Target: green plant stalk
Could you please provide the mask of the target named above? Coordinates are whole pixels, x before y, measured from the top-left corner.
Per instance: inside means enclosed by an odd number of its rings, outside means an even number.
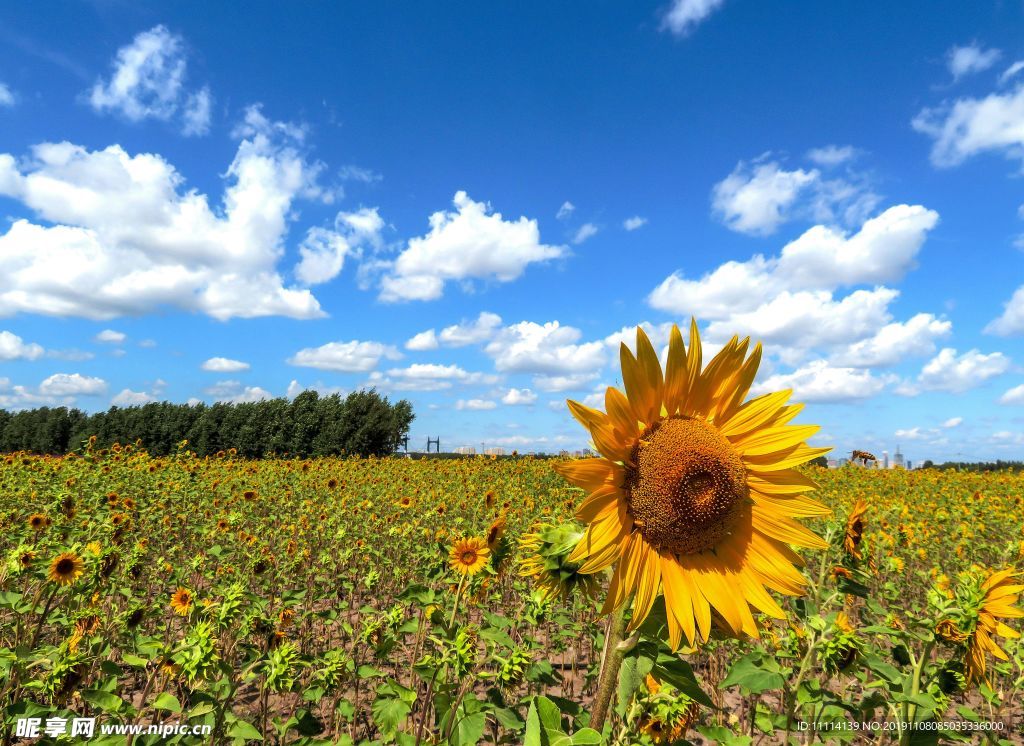
[[[601,733],[609,712],[611,699],[617,687],[619,671],[626,651],[622,646],[625,624],[624,614],[626,604],[624,603],[612,613],[607,624],[598,689],[590,721],[590,727]]]
[[[787,713],[785,736],[783,743],[788,746],[792,725],[793,717],[795,713],[797,692],[806,674],[812,658],[817,640],[817,634],[812,631],[808,644],[808,648],[802,661],[798,674],[794,683],[787,693],[787,701],[786,705]]]
[[[925,667],[930,658],[931,652],[935,644],[934,640],[927,643],[915,668],[911,688],[911,697],[920,693],[921,681]],[[903,730],[900,740],[901,746],[906,746],[910,741],[910,736],[912,731],[910,727],[912,720],[916,716],[917,708],[916,703],[904,702],[902,724]]]

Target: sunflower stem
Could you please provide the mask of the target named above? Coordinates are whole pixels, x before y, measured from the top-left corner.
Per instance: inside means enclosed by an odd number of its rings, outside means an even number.
[[[921,681],[925,667],[929,661],[935,642],[930,640],[925,646],[920,658],[915,667],[911,688],[911,697],[915,696],[920,693]],[[916,703],[904,702],[903,707],[903,716],[901,724],[902,732],[900,741],[901,745],[909,744],[912,731],[913,720],[917,717],[917,707]]]
[[[455,620],[459,605],[466,581],[467,576],[466,574],[462,574],[455,598],[451,616],[449,623],[449,629],[453,626]]]
[[[601,733],[609,712],[611,699],[617,687],[619,670],[628,647],[622,645],[625,628],[624,612],[626,604],[622,604],[610,615],[606,629],[598,687],[589,726]]]

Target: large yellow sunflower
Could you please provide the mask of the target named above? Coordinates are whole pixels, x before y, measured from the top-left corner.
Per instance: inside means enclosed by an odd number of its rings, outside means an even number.
[[[766,587],[787,595],[802,595],[806,580],[798,569],[804,563],[789,545],[825,549],[827,543],[793,519],[826,515],[832,511],[804,495],[817,485],[793,468],[831,449],[808,447],[805,442],[819,427],[788,425],[803,405],[787,405],[791,391],[772,393],[744,402],[761,358],[760,344],[747,356],[749,339],[732,338],[704,368],[697,324],[692,320],[688,350],[677,327],[672,326],[665,372],[646,334],[638,327],[636,357],[623,343],[620,354],[625,394],[610,386],[605,394],[606,413],[569,400],[570,411],[589,431],[601,457],[564,462],[554,466],[561,475],[590,493],[576,513],[589,528],[567,561],[583,563],[579,571],[594,574],[617,562],[602,613],[617,609],[635,592],[630,630],[645,620],[660,592],[664,593],[672,648],[679,648],[684,633],[690,644],[709,638],[713,617],[723,633],[759,635],[750,607],[780,619],[785,615]]]
[[[489,560],[491,552],[483,539],[476,537],[471,537],[456,540],[450,550],[449,563],[451,568],[462,575],[474,575],[481,571]]]
[[[1007,655],[992,638],[997,635],[1007,638],[1020,638],[1020,633],[999,621],[996,617],[1009,618],[1024,618],[1024,611],[1016,607],[1019,595],[1024,589],[1024,584],[1019,583],[1019,573],[1011,568],[992,573],[981,585],[980,590],[983,594],[977,614],[977,620],[973,631],[967,639],[967,651],[965,663],[965,676],[968,683],[986,680],[986,652],[1001,660],[1008,660]]]
[[[84,571],[84,562],[78,554],[72,551],[59,554],[51,561],[47,576],[49,581],[61,585],[70,585],[79,579]]]

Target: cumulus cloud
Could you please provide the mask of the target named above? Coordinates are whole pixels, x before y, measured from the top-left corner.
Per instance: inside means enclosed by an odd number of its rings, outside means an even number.
[[[377,371],[372,372],[367,383],[378,388],[402,391],[435,391],[449,389],[456,383],[463,385],[494,384],[498,379],[496,375],[474,372],[469,372],[454,364],[447,365],[429,364],[414,364],[404,368],[393,368],[384,373]]]
[[[795,202],[803,189],[816,181],[819,176],[819,172],[799,170],[785,171],[776,163],[762,163],[751,168],[742,161],[736,167],[733,172],[713,188],[712,205],[715,212],[726,225],[732,230],[753,235],[767,235],[773,233],[781,223],[788,219],[788,211]]]
[[[648,223],[648,219],[637,215],[626,219],[623,223],[623,228],[628,231],[633,231],[639,229]]]
[[[502,398],[502,402],[507,405],[526,405],[534,403],[537,399],[538,395],[528,388],[518,389],[514,388],[510,388]]]
[[[953,417],[944,421],[941,426],[946,429],[949,429],[957,427],[963,422],[963,417]]]
[[[97,334],[94,338],[96,342],[108,344],[121,344],[127,339],[127,335],[122,332],[110,329],[105,329]]]
[[[598,377],[598,372],[561,375],[538,375],[533,377],[533,384],[542,391],[552,393],[570,391],[577,391],[589,387]],[[603,392],[601,402],[603,406]]]
[[[299,248],[301,260],[294,270],[299,281],[307,285],[324,283],[334,278],[341,272],[346,257],[351,254],[359,255],[365,246],[379,246],[384,223],[375,208],[363,208],[356,212],[341,212],[336,216],[333,229],[318,227],[310,228]]]
[[[416,334],[404,344],[407,349],[420,351],[436,349],[441,346],[450,347],[461,347],[484,342],[492,338],[502,322],[501,317],[496,314],[484,311],[480,313],[477,319],[471,322],[465,321],[443,328],[439,335],[433,328]]]
[[[974,349],[959,355],[954,348],[944,348],[926,364],[914,382],[906,382],[897,389],[897,393],[910,396],[926,391],[940,391],[952,393],[962,393],[1006,372],[1010,366],[1010,359],[1000,352],[984,354]]]
[[[931,137],[934,141],[930,157],[936,167],[950,167],[958,165],[970,157],[987,152],[1001,153],[1008,158],[1024,159],[1024,127],[1020,126],[1024,118],[1024,85],[1018,85],[1014,90],[1001,93],[992,93],[982,98],[966,97],[934,107],[924,109],[911,121],[914,129]]]
[[[677,272],[667,278],[647,296],[650,306],[680,316],[696,316],[713,321],[708,333],[714,338],[743,330],[765,340],[809,346],[816,344],[844,344],[863,339],[890,321],[886,307],[899,293],[876,283],[899,281],[913,266],[928,232],[937,224],[939,214],[920,206],[898,205],[865,222],[857,232],[851,234],[833,227],[815,226],[785,246],[778,257],[755,256],[744,262],[728,261],[697,280],[687,279]],[[872,290],[858,290],[843,298],[833,296],[837,288],[860,284],[876,284]]]
[[[78,373],[69,374],[59,373],[50,376],[41,382],[38,388],[40,395],[59,397],[63,396],[96,395],[102,394],[106,389],[107,384],[102,378],[84,376]]]
[[[0,107],[12,107],[15,103],[15,99],[14,95],[10,89],[6,84],[0,82]]]
[[[455,408],[459,410],[465,410],[482,411],[495,409],[497,405],[495,401],[489,400],[477,399],[461,400],[461,399],[456,402]]]
[[[320,380],[309,386],[301,385],[297,380],[293,379],[289,384],[286,391],[286,398],[293,399],[305,391],[314,391],[322,396],[327,396],[335,394],[343,396],[349,392],[341,387],[324,385]]]
[[[947,66],[955,82],[963,77],[989,69],[996,63],[1001,56],[1000,49],[983,49],[980,45],[974,43],[964,46],[954,46],[947,53]]]
[[[578,343],[582,333],[576,328],[560,325],[558,321],[548,322],[542,325],[534,322],[525,321],[503,328],[484,349],[494,360],[496,370],[503,372],[521,372],[553,375],[588,372],[598,369],[605,361],[605,345],[600,341]]]
[[[881,327],[872,337],[856,342],[832,357],[833,363],[855,367],[879,367],[895,365],[909,357],[929,355],[935,351],[935,339],[946,337],[951,333],[952,323],[927,313],[920,313],[905,322],[894,322]]]
[[[161,155],[130,154],[117,144],[95,152],[67,142],[41,144],[32,148],[32,155],[19,170],[12,156],[0,153],[0,195],[12,197],[36,213],[43,223],[17,218],[0,238],[0,316],[23,312],[102,319],[146,313],[165,307],[202,312],[218,319],[275,315],[309,319],[325,315],[308,289],[285,286],[275,266],[284,253],[284,240],[298,199],[330,199],[316,183],[321,165],[309,162],[300,151],[302,132],[289,124],[268,122],[258,107],[250,107],[239,133],[243,138],[225,176],[229,182],[220,208],[211,207],[209,198],[194,189],[184,191],[184,178]]]
[[[1024,285],[1018,287],[1009,301],[1004,306],[1004,311],[999,317],[987,324],[984,329],[985,333],[1007,336],[1024,334]]]
[[[384,273],[380,285],[380,299],[387,302],[419,300],[434,300],[442,296],[446,282],[478,279],[510,282],[520,277],[529,264],[566,256],[566,247],[541,244],[537,221],[522,217],[514,221],[504,219],[500,213],[491,211],[486,203],[472,201],[464,191],[458,191],[453,200],[455,211],[438,211],[429,216],[430,231],[424,236],[411,239],[396,259],[383,265]]]
[[[1011,404],[1013,405],[1024,404],[1024,384],[1021,384],[1006,391],[999,399],[999,403],[1004,404]]]
[[[434,329],[430,329],[416,334],[408,340],[404,345],[406,349],[416,351],[425,351],[437,349],[439,346],[436,333]]]
[[[36,343],[27,343],[20,337],[8,331],[0,331],[0,360],[7,361],[19,359],[35,360],[41,357],[45,351],[43,347]]]
[[[661,28],[681,37],[689,34],[701,23],[724,4],[724,0],[672,0],[672,4],[662,16]]]
[[[807,158],[814,163],[822,167],[833,167],[852,160],[857,154],[857,150],[852,146],[848,145],[844,146],[830,144],[825,146],[811,149],[807,153]]]
[[[216,372],[237,372],[250,369],[250,364],[242,361],[221,357],[215,357],[205,360],[201,365],[201,369],[205,371]]]
[[[588,239],[597,234],[599,229],[593,223],[585,223],[574,233],[573,242],[576,245],[580,245]]]
[[[330,342],[315,348],[304,348],[287,360],[292,365],[341,372],[366,372],[375,368],[382,358],[396,360],[401,358],[401,353],[393,346],[371,341],[350,341],[346,342]]]
[[[235,380],[224,380],[205,388],[204,393],[220,402],[241,403],[249,403],[274,398],[270,392],[258,386],[246,386]]]
[[[125,387],[111,399],[111,404],[115,406],[124,407],[139,406],[156,401],[155,397],[145,392],[137,392]]]
[[[184,135],[203,135],[209,131],[212,99],[208,87],[192,90],[186,86],[187,76],[186,46],[182,37],[172,33],[162,24],[149,30],[139,33],[131,43],[118,50],[110,78],[98,80],[90,91],[88,101],[96,112],[114,111],[134,122],[150,119],[165,121],[179,120]]]
[[[895,381],[895,376],[889,375],[878,376],[867,370],[849,367],[837,367],[822,359],[817,359],[790,373],[782,373],[771,376],[753,386],[751,390],[753,396],[788,388],[793,390],[795,398],[801,401],[822,402],[836,402],[851,401],[873,397],[882,392],[885,387]]]

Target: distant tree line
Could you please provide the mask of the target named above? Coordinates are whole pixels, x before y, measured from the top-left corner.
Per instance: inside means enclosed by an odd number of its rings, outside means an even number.
[[[175,451],[182,440],[188,440],[188,448],[202,457],[235,448],[240,456],[258,458],[267,455],[325,456],[330,455],[385,455],[394,453],[407,434],[414,416],[410,402],[403,399],[393,404],[373,390],[354,392],[343,398],[336,394],[320,397],[315,391],[305,391],[291,400],[280,398],[248,403],[180,404],[165,402],[128,407],[115,407],[91,415],[76,409],[46,407],[16,412],[0,411],[0,452],[27,451],[42,454],[63,454],[79,449],[92,435],[97,437],[96,447],[108,447],[116,442],[126,444],[141,440],[143,447],[152,455],[166,455]]]
[[[922,468],[932,468],[940,470],[954,470],[978,472],[1004,471],[1024,471],[1024,462],[1020,461],[1007,461],[999,460],[992,462],[955,462],[949,461],[937,464],[930,460],[925,460],[922,464]]]

